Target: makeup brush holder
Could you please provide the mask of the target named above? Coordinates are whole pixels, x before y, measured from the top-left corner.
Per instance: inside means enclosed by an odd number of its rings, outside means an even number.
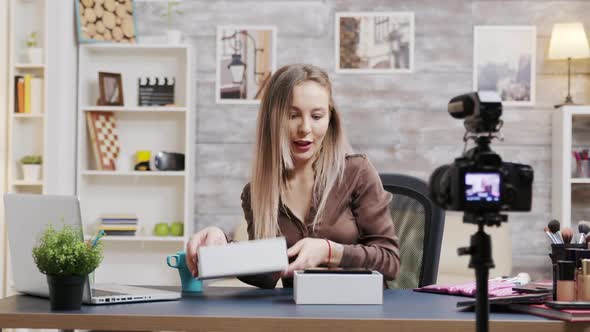
[[[576,165],[573,176],[579,178],[585,178],[590,177],[590,165],[589,160],[578,160],[580,161],[576,161]]]
[[[568,244],[551,244],[552,253],[551,254],[551,259],[553,264],[557,264],[557,261],[562,260],[568,260],[567,251],[567,249],[586,249],[586,245],[584,244],[570,243]]]
[[[553,301],[557,300],[556,296],[557,282],[557,261],[564,261],[568,260],[575,261],[575,251],[567,249],[575,249],[573,250],[582,249],[587,249],[585,244],[570,243],[568,244],[551,244],[552,253],[549,255],[551,259],[552,263],[553,295]]]

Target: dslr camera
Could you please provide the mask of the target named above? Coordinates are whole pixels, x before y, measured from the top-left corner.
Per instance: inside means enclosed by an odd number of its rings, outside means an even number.
[[[429,181],[430,194],[433,200],[446,210],[464,211],[471,216],[493,215],[503,211],[530,211],[532,199],[533,170],[531,166],[523,164],[504,162],[499,155],[490,149],[490,143],[502,127],[502,104],[499,95],[494,92],[486,92],[482,91],[462,95],[452,98],[448,106],[448,110],[451,116],[458,119],[464,119],[464,125],[466,129],[464,140],[466,149],[469,139],[473,139],[477,145],[469,150],[465,149],[462,156],[455,159],[453,163],[439,167],[432,174]]]

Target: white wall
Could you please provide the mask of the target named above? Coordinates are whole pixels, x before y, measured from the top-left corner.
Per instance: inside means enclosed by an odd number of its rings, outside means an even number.
[[[477,230],[477,226],[472,224],[466,224],[462,222],[463,213],[453,211],[446,211],[445,224],[439,266],[437,284],[455,284],[473,281],[475,276],[475,270],[468,267],[470,259],[469,255],[461,256],[457,254],[457,248],[469,246],[471,237]],[[495,268],[489,270],[490,278],[505,276],[529,271],[518,266],[514,266],[514,273],[512,273],[513,268],[512,259],[511,229],[509,224],[505,223],[499,227],[485,227],[485,232],[490,235],[492,243],[492,258],[495,264]]]
[[[8,96],[8,42],[8,3],[5,1],[0,1],[0,136],[0,189],[4,192],[6,192],[7,146]],[[4,217],[4,209],[3,200],[0,200],[0,292],[0,297],[5,297],[5,279],[6,263],[5,256],[7,252]]]
[[[76,119],[77,75],[77,50],[74,19],[74,1],[63,1],[59,6],[53,5],[47,6],[48,31],[47,54],[48,67],[47,72],[49,82],[47,94],[49,115],[47,124],[46,165],[47,174],[52,174],[46,180],[46,193],[55,194],[75,194],[75,186]]]

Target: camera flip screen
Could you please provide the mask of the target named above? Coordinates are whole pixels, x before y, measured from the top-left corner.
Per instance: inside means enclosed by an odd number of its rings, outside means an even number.
[[[479,202],[496,203],[500,202],[501,193],[500,192],[501,185],[500,174],[498,173],[471,173],[469,172],[465,174],[465,202]]]

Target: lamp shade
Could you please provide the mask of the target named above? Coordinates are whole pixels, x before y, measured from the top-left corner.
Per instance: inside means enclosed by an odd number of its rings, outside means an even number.
[[[554,24],[551,36],[548,59],[566,59],[570,58],[573,59],[590,58],[590,52],[587,38],[585,32],[584,27],[582,23],[557,23],[559,24]]]
[[[244,72],[246,67],[246,65],[241,59],[241,55],[239,54],[232,54],[232,60],[228,67],[230,70],[232,77],[232,79],[233,83],[237,84],[241,84],[243,79]]]

